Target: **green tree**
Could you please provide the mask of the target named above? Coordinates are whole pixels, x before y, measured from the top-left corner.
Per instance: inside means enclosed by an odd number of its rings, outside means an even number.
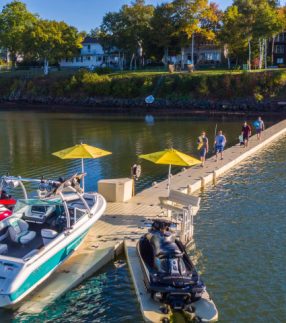
[[[268,39],[272,39],[274,40],[275,36],[283,30],[283,21],[277,13],[277,8],[271,3],[267,0],[255,0],[256,8],[256,13],[255,22],[253,28],[253,35],[254,39],[258,42],[259,52],[259,67],[262,68],[263,62],[264,57],[264,63],[265,69],[267,66],[267,49]],[[273,63],[273,46],[272,49],[272,53],[271,55]],[[272,43],[274,47],[274,41]]]
[[[25,51],[35,58],[44,62],[44,71],[45,75],[48,74],[49,62],[58,62],[60,59],[72,57],[76,54],[81,47],[82,37],[80,33],[78,33],[77,29],[68,25],[64,22],[60,22],[47,20],[43,20],[39,19],[31,28],[27,30],[24,38],[25,40]]]
[[[25,44],[23,34],[24,36],[25,32],[35,24],[37,20],[37,16],[30,13],[27,9],[25,4],[19,1],[13,1],[5,6],[0,14],[0,43],[1,47],[8,49],[12,63],[13,67],[15,67],[17,54],[22,55],[24,51]]]
[[[222,44],[225,48],[225,55],[227,59],[234,58],[237,65],[242,57],[243,58],[248,46],[248,39],[245,35],[240,22],[243,17],[242,13],[240,13],[236,5],[231,5],[233,6],[228,7],[224,13],[222,20],[222,27],[219,34],[219,39]]]
[[[150,22],[155,8],[151,5],[145,5],[145,0],[137,0],[129,5],[123,5],[119,12],[110,12],[105,15],[101,26],[101,30],[105,38],[118,47],[125,50],[131,56],[130,63],[130,69],[132,69],[134,63],[135,69],[138,56],[141,63],[144,64],[144,50],[151,27]]]
[[[237,60],[241,59],[245,59],[247,50],[248,50],[248,58],[249,68],[251,68],[251,63],[253,54],[259,54],[259,67],[261,68],[264,60],[264,66],[267,67],[267,46],[269,39],[273,39],[273,45],[274,43],[274,37],[283,30],[283,21],[285,23],[285,16],[279,14],[279,8],[276,7],[276,1],[262,0],[235,0],[232,6],[228,7],[224,14],[222,29],[220,33],[220,39],[227,48],[230,55],[236,56]]]
[[[151,25],[150,38],[153,46],[150,46],[163,52],[163,62],[165,65],[168,63],[169,51],[169,47],[173,45],[176,41],[175,32],[175,27],[172,19],[174,11],[173,4],[171,3],[165,3],[158,5],[155,9],[154,14],[151,20]]]
[[[191,42],[192,44],[192,62],[194,62],[194,38],[195,34],[203,33],[202,32],[201,20],[206,17],[205,15],[208,8],[208,0],[174,0],[173,5],[174,11],[173,18],[175,29],[175,34],[179,40],[179,44],[181,48],[181,61],[182,69],[184,66],[184,50],[186,46],[187,48]],[[205,36],[210,37],[212,35],[205,30]]]

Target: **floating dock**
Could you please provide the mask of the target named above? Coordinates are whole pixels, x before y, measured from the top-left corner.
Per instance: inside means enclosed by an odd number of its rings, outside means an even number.
[[[78,250],[61,266],[51,276],[48,281],[35,290],[22,304],[18,311],[32,313],[39,313],[54,300],[79,284],[114,258],[116,254],[123,251],[124,241],[128,264],[133,278],[138,270],[138,259],[134,247],[139,237],[146,232],[145,222],[161,215],[161,209],[159,203],[159,197],[168,196],[167,189],[167,179],[139,193],[127,202],[117,203],[108,203],[105,214],[93,227]],[[258,152],[269,144],[286,134],[286,119],[265,130],[262,134],[262,138],[259,142],[255,136],[251,137],[247,148],[236,145],[227,149],[224,153],[224,159],[215,162],[213,156],[206,161],[205,167],[196,166],[174,175],[171,182],[171,189],[190,194],[202,189],[207,185],[215,183],[221,175],[232,169],[244,160]],[[154,307],[154,303],[149,300],[143,292],[144,287],[138,275],[136,279],[135,289],[143,316],[146,321],[158,322],[165,317],[159,310],[159,305]]]
[[[137,241],[131,241],[127,240],[125,243],[125,252],[129,268],[137,297],[139,301],[141,311],[144,317],[144,320],[148,322],[161,322],[165,319],[170,320],[171,313],[163,314],[160,308],[160,303],[155,302],[151,299],[150,294],[147,293],[143,279],[143,275],[140,264],[139,259],[137,255],[136,246]]]

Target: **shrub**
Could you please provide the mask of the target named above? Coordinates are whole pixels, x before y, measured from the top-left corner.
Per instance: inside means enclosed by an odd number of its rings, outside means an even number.
[[[113,69],[108,67],[97,67],[92,71],[98,74],[99,75],[104,75],[109,74],[113,72]]]
[[[83,73],[81,83],[83,91],[86,92],[87,95],[94,96],[98,95],[101,96],[109,95],[110,93],[110,78],[107,76],[99,76],[98,74],[94,73]]]

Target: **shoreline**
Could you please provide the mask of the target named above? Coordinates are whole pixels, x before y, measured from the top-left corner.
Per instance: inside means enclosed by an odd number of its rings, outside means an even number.
[[[90,98],[80,101],[76,101],[65,98],[54,99],[48,98],[30,100],[25,99],[7,100],[0,100],[0,111],[24,111],[43,112],[66,113],[85,113],[127,115],[134,116],[138,115],[143,116],[147,114],[151,114],[155,116],[209,116],[213,117],[228,116],[254,116],[261,115],[265,116],[282,117],[286,116],[286,102],[282,102],[283,104],[279,105],[278,101],[255,103],[246,101],[234,102],[218,102],[202,101],[197,103],[185,100],[181,100],[171,101],[159,99],[152,105],[147,105],[143,99],[114,99]]]

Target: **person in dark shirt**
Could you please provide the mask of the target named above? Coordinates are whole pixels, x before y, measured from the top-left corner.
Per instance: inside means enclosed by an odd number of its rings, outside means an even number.
[[[242,131],[241,133],[243,137],[244,147],[247,147],[248,146],[248,142],[251,135],[251,128],[249,124],[245,121],[242,127]]]
[[[206,153],[207,155],[209,148],[209,144],[207,136],[206,138],[206,133],[203,131],[197,141],[198,145],[198,148],[200,156],[201,162],[202,162],[201,165],[203,168],[205,161],[206,157]]]

